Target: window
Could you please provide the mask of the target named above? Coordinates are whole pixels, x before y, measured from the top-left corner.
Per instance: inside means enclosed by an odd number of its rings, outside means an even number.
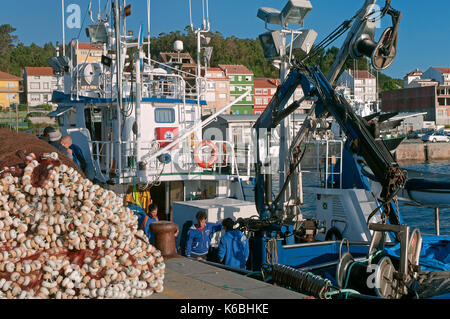
[[[251,96],[247,96],[246,99],[246,101],[251,102],[252,101],[252,97]]]
[[[49,89],[49,83],[48,82],[44,82],[43,85],[43,89]]]
[[[263,94],[266,95],[268,94],[268,89],[263,89]]]
[[[174,109],[166,108],[158,108],[156,109],[155,110],[155,122],[158,123],[174,123],[175,121],[175,113]]]
[[[235,80],[234,76],[229,76],[231,82],[235,81]]]
[[[40,101],[40,95],[38,94],[31,94],[30,97],[31,101]]]
[[[255,104],[260,105],[262,104],[262,98],[256,98],[255,100]]]
[[[242,81],[242,76],[238,76],[238,81]]]
[[[14,101],[16,97],[16,94],[7,94],[7,100],[10,101]]]
[[[222,82],[219,82],[218,85],[219,88],[226,88],[226,83]]]
[[[261,95],[262,93],[262,89],[255,89],[255,94]]]
[[[215,83],[213,82],[208,82],[207,87],[208,85],[208,89],[212,89],[213,91],[215,88]]]
[[[31,82],[30,84],[30,88],[33,89],[40,89],[40,83],[38,82]]]
[[[246,76],[246,78],[245,78],[247,82],[250,82],[252,80],[251,76]]]
[[[230,86],[230,91],[235,91],[235,86],[233,85]]]
[[[7,82],[7,88],[14,88],[15,87],[15,83],[13,82]]]
[[[219,96],[220,99],[226,99],[226,94],[224,93],[220,93]]]

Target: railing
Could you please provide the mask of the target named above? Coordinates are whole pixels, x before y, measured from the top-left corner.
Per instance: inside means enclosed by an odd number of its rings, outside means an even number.
[[[165,153],[152,160],[146,162],[145,167],[139,167],[141,158],[145,154],[154,153],[170,141],[164,140],[155,140],[150,142],[136,141],[121,142],[121,167],[117,166],[118,161],[113,156],[117,143],[109,141],[91,141],[92,157],[96,175],[102,180],[107,180],[111,178],[126,178],[135,179],[139,181],[145,182],[161,175],[186,175],[194,174],[250,176],[251,154],[251,150],[248,148],[244,150],[245,159],[238,161],[236,154],[234,145],[227,141],[205,141],[186,139],[175,145]],[[239,169],[238,162],[244,162],[246,166],[243,169],[241,164]],[[244,174],[239,174],[241,169]]]
[[[303,175],[304,185],[306,187],[338,188],[342,189],[342,174],[343,160],[342,156],[343,152],[343,141],[335,140],[313,140],[305,143],[306,148],[304,156],[301,163],[301,170]]]

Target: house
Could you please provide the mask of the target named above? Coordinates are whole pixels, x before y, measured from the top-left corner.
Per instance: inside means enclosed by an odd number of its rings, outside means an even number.
[[[430,67],[429,69],[422,74],[421,78],[424,79],[430,79],[439,83],[439,85],[450,85],[450,67]]]
[[[389,112],[394,111],[403,112],[425,112],[424,121],[433,121],[437,125],[450,125],[450,86],[423,86],[390,91],[381,92],[382,106],[382,112]]]
[[[13,104],[19,105],[19,95],[21,91],[20,87],[20,83],[23,79],[19,77],[0,71],[0,107],[3,109],[7,109]]]
[[[429,78],[426,78],[422,75],[425,73],[419,70],[420,69],[415,69],[407,74],[403,79],[404,83],[404,88],[410,88],[428,86],[435,85],[439,85],[439,82],[436,81]]]
[[[229,77],[227,77],[222,69],[218,68],[207,68],[205,77],[207,80],[206,96],[205,98],[207,105],[202,108],[202,115],[212,114],[218,111],[222,108],[229,104],[230,100],[230,82]],[[224,112],[226,114],[230,114],[230,109]]]
[[[228,77],[230,81],[230,103],[237,99],[247,91],[249,90],[251,92],[249,96],[238,102],[231,107],[231,114],[253,114],[254,96],[254,76],[253,72],[246,67],[242,65],[231,65],[219,64],[218,67],[223,70]]]
[[[52,67],[26,67],[23,71],[24,85],[26,100],[29,107],[32,107],[44,104],[50,104],[52,97],[52,92],[58,88],[58,77],[54,73]]]
[[[101,63],[101,59],[104,51],[103,48],[103,44],[86,42],[81,42],[71,41],[71,55],[74,57],[73,62],[74,66],[78,64],[89,63]]]
[[[341,86],[345,86],[350,89],[351,98],[354,102],[365,103],[369,103],[376,104],[377,98],[376,77],[369,72],[365,70],[351,70],[349,69],[344,71],[337,81],[337,84]]]
[[[159,65],[160,68],[164,69],[168,72],[173,73],[177,73],[183,78],[186,83],[186,90],[187,98],[195,98],[196,91],[196,87],[197,65],[195,61],[188,52],[161,52],[158,57],[158,62],[164,63]]]
[[[254,103],[253,114],[261,114],[265,109],[276,92],[277,88],[280,84],[280,79],[260,78],[254,78]]]

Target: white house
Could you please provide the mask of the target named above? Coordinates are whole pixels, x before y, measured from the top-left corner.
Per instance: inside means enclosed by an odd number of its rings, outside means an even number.
[[[376,103],[377,99],[376,77],[372,75],[372,74],[365,70],[349,70],[344,71],[337,81],[337,85],[346,87],[350,89],[351,98],[356,102],[365,103]]]
[[[421,78],[424,79],[431,79],[431,80],[439,82],[439,85],[450,85],[450,67],[430,67],[429,69],[422,74]]]
[[[23,72],[24,86],[27,102],[30,107],[36,106],[44,104],[51,104],[51,100],[53,91],[57,89],[58,85],[58,79],[56,75],[55,76],[52,67],[26,67]]]

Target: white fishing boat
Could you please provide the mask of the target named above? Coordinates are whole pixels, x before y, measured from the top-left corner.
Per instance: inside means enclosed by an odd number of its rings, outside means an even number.
[[[78,63],[75,55],[50,58],[49,63],[64,81],[59,90],[54,92],[52,100],[59,107],[49,115],[56,117],[64,135],[70,135],[74,143],[81,147],[87,163],[86,176],[122,196],[144,201],[141,205],[145,208],[150,200],[156,202],[163,213],[161,217],[171,219],[171,209],[174,201],[223,197],[243,198],[241,183],[248,180],[250,170],[237,163],[237,149],[232,140],[203,140],[202,128],[251,92],[246,92],[227,106],[205,119],[201,119],[201,109],[205,104],[206,80],[200,76],[204,68],[198,58],[195,74],[187,74],[171,65],[152,60],[150,54],[150,42],[144,42],[144,31],[141,25],[137,43],[127,34],[125,8],[125,0],[121,7],[117,1],[111,5],[110,14],[88,27],[90,44],[102,48],[101,63]],[[202,26],[196,29],[191,25],[198,39],[198,57],[203,48],[199,40],[209,31],[209,17],[204,13]],[[182,41],[175,41],[174,50],[182,51]],[[133,56],[126,55],[130,48],[138,48]],[[79,47],[80,41],[76,39],[70,43],[75,48]],[[186,76],[195,79],[187,82]],[[245,157],[250,150],[244,150]]]

